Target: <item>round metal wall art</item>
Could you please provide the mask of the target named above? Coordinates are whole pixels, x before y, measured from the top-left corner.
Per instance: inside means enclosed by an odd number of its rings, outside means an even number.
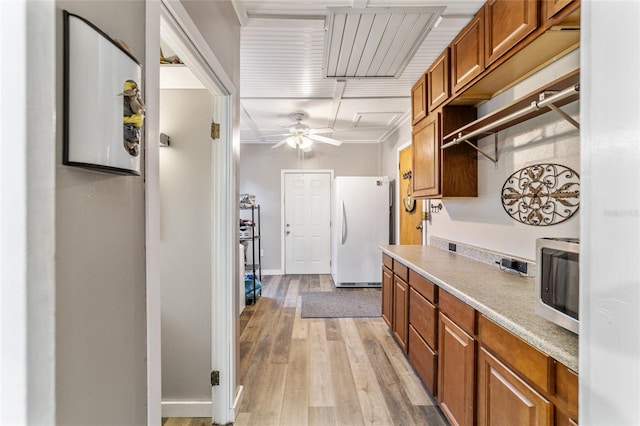
[[[579,208],[579,176],[573,169],[557,164],[537,164],[515,171],[506,181],[501,191],[502,204],[507,214],[515,220],[528,225],[539,226],[546,226],[558,224],[570,218]]]

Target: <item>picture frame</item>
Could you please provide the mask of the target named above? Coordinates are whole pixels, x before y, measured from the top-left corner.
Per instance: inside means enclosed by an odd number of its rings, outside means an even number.
[[[143,140],[142,124],[144,119],[144,105],[141,92],[142,67],[134,56],[88,20],[64,10],[63,14],[64,24],[64,36],[63,155],[63,164],[107,172],[130,175],[140,175]]]

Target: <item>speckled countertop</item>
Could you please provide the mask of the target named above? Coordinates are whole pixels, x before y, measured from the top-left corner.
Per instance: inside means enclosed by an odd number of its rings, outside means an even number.
[[[574,371],[578,372],[578,336],[534,314],[535,290],[535,279],[526,277],[521,277],[514,273],[501,270],[496,266],[474,260],[454,253],[429,246],[386,245],[380,247],[382,251],[425,277],[440,287],[474,308],[481,313],[542,352],[552,357]]]

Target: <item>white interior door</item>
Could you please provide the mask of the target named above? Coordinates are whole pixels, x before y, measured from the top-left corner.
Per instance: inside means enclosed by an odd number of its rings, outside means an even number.
[[[330,214],[331,192],[331,173],[284,173],[284,233],[285,255],[285,274],[325,274],[330,273]]]

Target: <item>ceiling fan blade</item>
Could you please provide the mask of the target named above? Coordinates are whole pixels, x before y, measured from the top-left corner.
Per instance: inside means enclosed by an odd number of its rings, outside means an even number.
[[[338,140],[326,137],[317,135],[311,135],[311,134],[307,136],[307,137],[312,140],[329,144],[336,146],[341,146],[342,142]]]
[[[284,139],[272,146],[271,145],[271,149],[275,149],[287,143],[288,138],[286,138]]]
[[[332,133],[336,132],[336,130],[332,128],[312,128],[314,129],[309,129],[308,134],[317,134],[328,133]]]

